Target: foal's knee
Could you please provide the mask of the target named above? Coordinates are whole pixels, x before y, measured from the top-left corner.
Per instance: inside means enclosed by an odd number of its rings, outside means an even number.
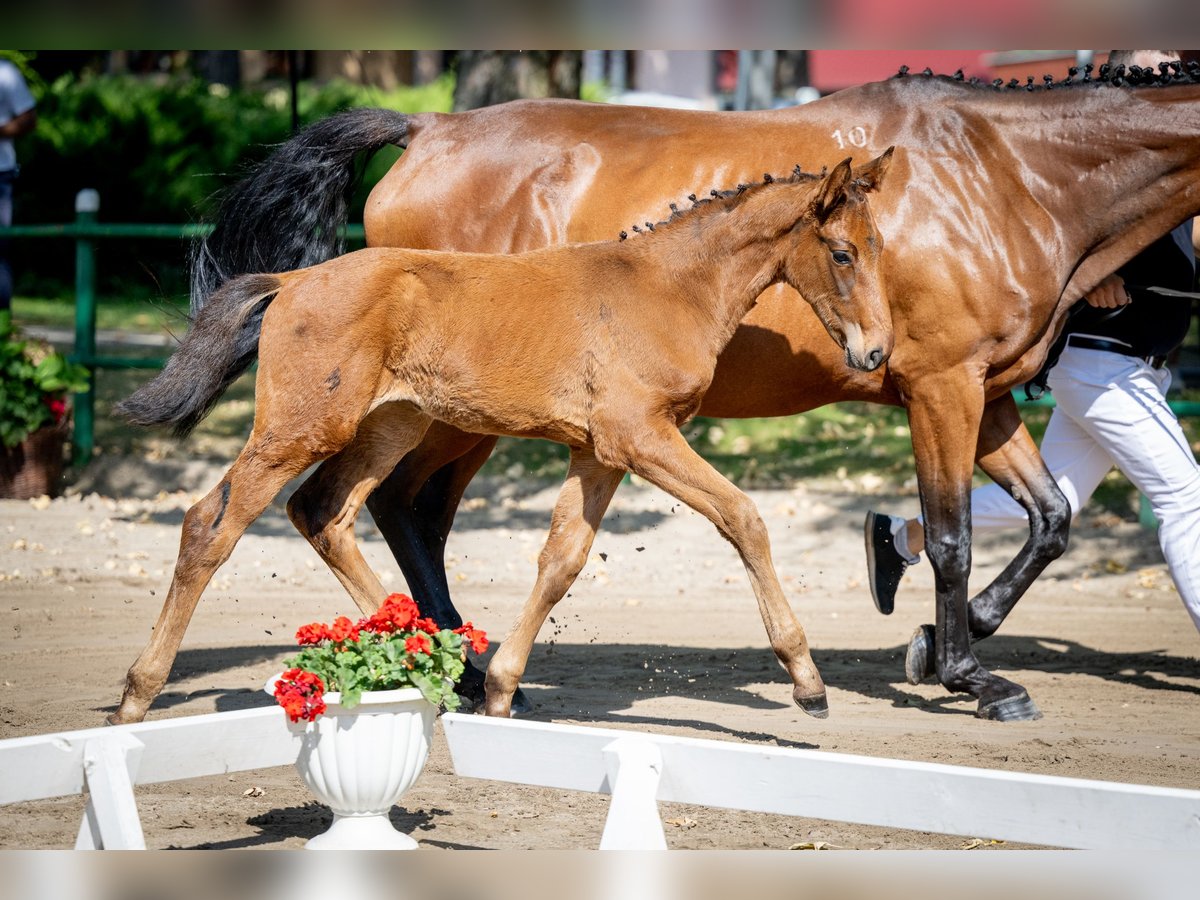
[[[769,536],[764,522],[757,508],[749,498],[741,495],[722,512],[718,527],[723,536],[735,544],[746,548],[761,547],[769,544]]]

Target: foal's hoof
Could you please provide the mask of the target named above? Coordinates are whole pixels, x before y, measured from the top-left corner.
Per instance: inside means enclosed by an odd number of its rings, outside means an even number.
[[[930,625],[922,625],[915,630],[908,645],[905,661],[905,671],[906,679],[909,684],[916,685],[936,675],[936,655],[934,639],[934,627]]]
[[[819,719],[824,719],[828,717],[829,713],[828,703],[826,693],[823,692],[819,694],[801,697],[794,694],[794,701],[804,712],[813,717]]]
[[[976,713],[976,717],[983,719],[1002,722],[1017,721],[1033,721],[1041,718],[1041,713],[1026,691],[1021,690],[1018,694],[985,703],[981,701]]]
[[[510,712],[511,717],[520,717],[531,714],[534,710],[535,706],[527,697],[519,687],[518,687],[512,698]]]

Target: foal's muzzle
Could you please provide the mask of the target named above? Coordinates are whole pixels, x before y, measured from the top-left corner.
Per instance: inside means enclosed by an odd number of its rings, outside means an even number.
[[[849,367],[863,371],[870,372],[880,367],[887,359],[890,354],[881,345],[861,351],[861,356],[853,351],[848,344],[844,351],[846,363]]]

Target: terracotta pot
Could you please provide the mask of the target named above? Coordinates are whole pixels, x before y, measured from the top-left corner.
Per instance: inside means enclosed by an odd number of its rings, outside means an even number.
[[[60,491],[64,464],[64,445],[70,434],[65,418],[63,423],[43,426],[31,434],[20,444],[11,448],[0,446],[0,498],[11,499],[29,499],[44,495],[57,496]]]

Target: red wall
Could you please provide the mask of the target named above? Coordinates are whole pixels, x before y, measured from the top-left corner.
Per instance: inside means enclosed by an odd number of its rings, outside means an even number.
[[[912,73],[918,73],[928,66],[937,74],[952,74],[961,67],[966,77],[975,76],[989,80],[994,77],[991,70],[982,60],[991,50],[810,50],[808,63],[810,83],[824,93],[867,82],[884,80],[895,75],[902,65],[907,65]]]

